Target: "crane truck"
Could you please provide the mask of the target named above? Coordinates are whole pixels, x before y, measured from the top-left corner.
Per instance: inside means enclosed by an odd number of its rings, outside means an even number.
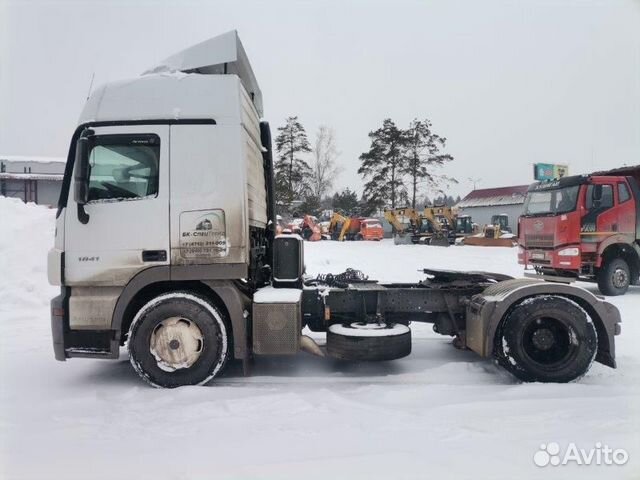
[[[117,359],[125,345],[134,370],[150,385],[167,388],[207,383],[222,373],[229,360],[241,361],[248,375],[253,357],[297,354],[301,349],[347,361],[390,361],[411,353],[411,322],[430,322],[437,333],[455,338],[455,345],[496,361],[522,381],[569,382],[585,374],[594,360],[615,368],[615,337],[620,331],[620,313],[614,306],[581,288],[531,279],[514,279],[500,274],[423,269],[425,279],[416,283],[379,283],[354,270],[311,277],[304,273],[304,243],[298,235],[276,235],[273,158],[269,124],[263,120],[262,93],[235,30],[175,54],[137,78],[107,84],[94,91],[87,101],[71,140],[56,218],[55,243],[48,256],[48,281],[60,287],[60,294],[51,301],[51,327],[55,359],[62,361],[77,358]],[[303,328],[327,333],[324,350],[303,333]]]
[[[601,292],[605,295],[613,296],[625,294],[630,285],[637,284],[640,276],[640,165],[534,183],[529,187],[523,213],[519,220],[519,246],[518,261],[536,272],[529,274],[553,281],[570,282],[577,280],[596,281]]]

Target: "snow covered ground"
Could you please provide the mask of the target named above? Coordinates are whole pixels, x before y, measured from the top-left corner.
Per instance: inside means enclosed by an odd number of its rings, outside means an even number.
[[[53,210],[0,198],[0,326],[0,478],[87,479],[91,478],[182,479],[222,478],[273,479],[534,478],[640,478],[640,306],[640,288],[633,288],[626,296],[609,299],[623,311],[623,334],[617,338],[617,371],[595,363],[590,373],[578,383],[564,385],[520,384],[489,361],[451,347],[450,339],[433,334],[428,326],[412,325],[414,344],[412,356],[395,362],[346,366],[304,354],[288,359],[258,359],[251,378],[242,378],[240,369],[232,364],[224,377],[208,386],[156,391],[137,378],[123,353],[119,362],[76,359],[61,363],[53,359],[49,328],[48,303],[57,290],[47,284],[45,258],[53,237]],[[418,269],[426,266],[494,271],[519,276],[515,248],[395,246],[386,241],[351,243],[321,242],[305,245],[308,272],[341,272],[347,267],[359,268],[377,280],[414,281],[422,278]],[[535,466],[533,456],[544,442],[589,449],[599,443],[627,450],[630,459],[625,466]]]

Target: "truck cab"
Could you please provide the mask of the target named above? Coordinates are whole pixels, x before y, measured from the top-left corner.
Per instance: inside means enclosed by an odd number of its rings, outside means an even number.
[[[640,189],[634,176],[618,175],[612,172],[606,175],[574,176],[532,184],[529,188],[522,215],[519,220],[519,247],[518,260],[520,264],[533,267],[537,275],[554,280],[567,281],[578,279],[597,281],[600,289],[605,295],[619,295],[625,293],[630,284],[636,283],[640,274],[640,249],[638,245],[638,205]]]

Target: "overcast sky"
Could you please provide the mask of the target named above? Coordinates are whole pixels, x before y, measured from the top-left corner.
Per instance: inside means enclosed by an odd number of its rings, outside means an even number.
[[[201,1],[0,1],[0,154],[66,156],[68,143],[95,73],[95,84],[135,76],[158,61],[187,46],[232,29],[238,30],[264,95],[265,116],[276,129],[288,115],[298,115],[312,139],[319,124],[335,128],[344,170],[336,186],[360,186],[357,157],[369,147],[367,133],[388,117],[405,127],[413,117],[432,119],[435,131],[448,139],[447,150],[456,160],[442,172],[461,180],[451,193],[466,194],[471,186],[468,178],[480,178],[479,186],[488,187],[531,183],[533,162],[569,163],[571,174],[640,162],[640,0],[577,1],[386,1],[243,2]]]

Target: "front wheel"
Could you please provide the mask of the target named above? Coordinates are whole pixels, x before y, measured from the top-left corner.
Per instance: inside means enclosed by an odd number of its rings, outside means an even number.
[[[584,310],[572,300],[562,297],[549,295],[529,298],[517,304],[504,320],[496,338],[495,354],[499,363],[507,370],[519,379],[528,382],[551,382],[564,383],[578,379],[587,372],[597,353],[597,334],[593,323]]]
[[[187,292],[171,292],[156,297],[143,306],[135,317],[129,331],[128,348],[133,369],[147,382],[156,387],[173,388],[186,385],[201,385],[207,382],[222,371],[229,355],[230,348],[227,327],[219,310],[202,296]]]
[[[613,258],[613,259],[605,261],[604,265],[598,270],[596,277],[599,289],[604,295],[613,296],[624,295],[627,291],[631,282],[631,274],[629,266],[625,260],[621,258]]]

